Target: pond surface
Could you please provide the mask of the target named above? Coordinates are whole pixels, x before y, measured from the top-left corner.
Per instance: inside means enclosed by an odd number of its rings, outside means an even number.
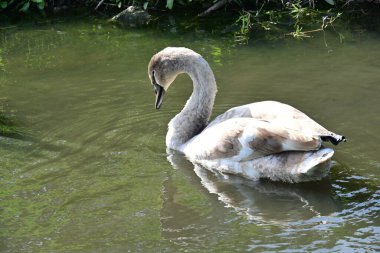
[[[0,35],[1,55],[4,65],[0,82],[0,96],[14,112],[29,137],[24,140],[0,137],[0,252],[303,252],[380,252],[380,151],[380,35],[366,33],[344,33],[346,39],[341,43],[336,33],[309,40],[253,41],[248,45],[234,45],[229,37],[212,36],[209,32],[185,33],[164,33],[153,30],[124,30],[94,20],[86,22],[67,22],[21,28],[4,29]],[[233,106],[263,100],[276,100],[288,103],[302,110],[328,128],[347,137],[348,142],[335,147],[334,166],[328,178],[319,182],[296,184],[275,183],[264,180],[252,182],[236,177],[225,178],[193,165],[179,154],[167,155],[165,145],[166,124],[183,106],[191,91],[191,80],[186,76],[180,76],[167,94],[161,111],[154,110],[154,95],[146,72],[150,56],[167,46],[187,46],[202,54],[213,68],[219,88],[214,111],[214,116]]]

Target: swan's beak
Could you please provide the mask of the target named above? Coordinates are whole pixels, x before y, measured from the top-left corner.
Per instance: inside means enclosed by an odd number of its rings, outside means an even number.
[[[156,95],[155,107],[156,109],[160,109],[163,99],[163,97],[165,93],[165,91],[163,87],[157,84],[154,84],[154,88]]]

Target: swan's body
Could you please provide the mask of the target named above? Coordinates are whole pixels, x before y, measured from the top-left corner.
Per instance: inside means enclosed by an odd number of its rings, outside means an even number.
[[[332,133],[295,108],[279,102],[271,101],[259,102],[232,108],[208,123],[212,110],[217,89],[213,73],[207,62],[198,54],[188,48],[166,48],[152,57],[148,67],[148,72],[156,93],[156,109],[160,108],[164,94],[179,73],[187,73],[193,81],[194,89],[192,94],[182,111],[170,121],[166,138],[167,147],[184,153],[191,161],[202,165],[209,169],[215,170],[225,173],[239,174],[250,179],[257,179],[261,177],[291,182],[316,180],[326,176],[330,168],[330,159],[334,153],[332,149],[322,147],[322,141],[330,140],[334,145],[346,139],[342,136]]]

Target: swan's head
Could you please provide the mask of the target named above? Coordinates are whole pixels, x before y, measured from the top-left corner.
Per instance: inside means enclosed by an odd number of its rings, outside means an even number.
[[[175,79],[178,74],[185,72],[185,63],[191,55],[199,55],[193,51],[189,49],[180,47],[168,47],[154,55],[151,59],[148,66],[148,74],[156,96],[155,106],[158,110],[162,103],[164,94]]]

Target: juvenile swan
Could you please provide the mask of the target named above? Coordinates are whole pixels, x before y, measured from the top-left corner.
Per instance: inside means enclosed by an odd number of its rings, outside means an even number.
[[[330,169],[330,159],[334,153],[333,149],[322,146],[322,141],[329,141],[335,145],[345,140],[345,137],[329,131],[298,110],[288,105],[273,101],[266,101],[248,104],[232,108],[217,117],[209,123],[217,88],[213,73],[209,65],[203,57],[190,49],[179,47],[168,47],[153,56],[148,64],[148,73],[156,95],[155,108],[159,109],[162,104],[164,94],[179,73],[187,73],[193,81],[193,93],[181,112],[170,121],[166,138],[166,146],[170,149],[177,150],[185,154],[189,160],[208,169],[229,174],[237,174],[249,179],[268,178],[275,181],[296,182],[318,180],[327,175]]]

